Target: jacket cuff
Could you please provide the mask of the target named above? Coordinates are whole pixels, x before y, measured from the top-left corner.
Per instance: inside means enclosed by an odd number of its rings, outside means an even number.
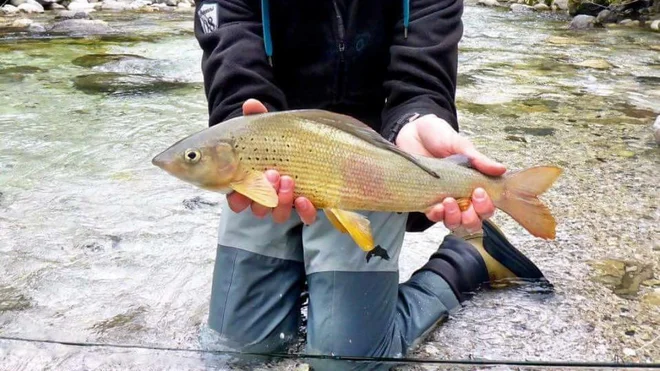
[[[458,132],[458,124],[456,116],[448,110],[440,106],[429,104],[416,104],[412,103],[403,105],[386,113],[383,119],[383,127],[381,131],[382,136],[391,143],[395,143],[396,138],[401,129],[415,118],[430,114],[433,114],[449,123]]]

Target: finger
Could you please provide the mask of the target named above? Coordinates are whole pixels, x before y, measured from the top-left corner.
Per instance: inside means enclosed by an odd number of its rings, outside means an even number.
[[[271,208],[262,205],[254,201],[251,205],[252,213],[258,218],[264,218],[271,210]],[[279,189],[280,177],[278,172],[274,170],[269,170],[265,172],[265,176],[274,188],[277,193]]]
[[[282,223],[289,219],[291,213],[293,201],[293,195],[294,183],[293,179],[287,176],[284,176],[280,178],[278,198],[279,199],[278,206],[273,209],[272,214],[273,220],[278,223]]]
[[[463,153],[471,159],[471,164],[478,170],[488,175],[495,176],[499,176],[505,173],[506,167],[502,164],[496,161],[489,158],[481,153],[475,148],[471,145],[464,149]]]
[[[481,220],[487,219],[493,216],[495,211],[495,207],[485,190],[481,188],[477,188],[473,193],[472,198],[472,205],[476,213]]]
[[[248,99],[243,103],[242,107],[243,111],[243,115],[249,115],[256,114],[265,113],[267,112],[267,108],[259,101],[255,99]]]
[[[311,202],[307,198],[303,197],[297,197],[294,202],[296,210],[300,216],[301,220],[307,225],[311,225],[316,219],[317,212],[315,208]]]
[[[436,223],[442,221],[444,217],[444,207],[442,203],[435,205],[432,207],[425,213],[427,218],[431,221]]]
[[[252,203],[251,199],[250,199],[243,195],[237,192],[231,192],[226,197],[230,208],[234,213],[239,213],[246,209]]]
[[[463,211],[461,217],[461,221],[462,225],[469,233],[473,233],[477,232],[482,229],[481,222],[478,216],[474,209],[473,205],[470,205],[467,210]]]
[[[457,203],[454,198],[447,198],[443,200],[444,214],[444,224],[448,229],[452,230],[460,226],[461,220],[461,212]]]

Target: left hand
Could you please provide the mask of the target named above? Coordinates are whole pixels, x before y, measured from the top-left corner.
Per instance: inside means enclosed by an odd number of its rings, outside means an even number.
[[[425,115],[409,123],[402,128],[395,141],[396,145],[406,152],[429,157],[445,157],[456,154],[462,154],[469,158],[473,167],[485,174],[495,176],[501,176],[507,170],[503,165],[481,154],[468,139],[460,135],[445,121],[434,115]],[[471,204],[466,211],[461,212],[457,202],[452,198],[445,198],[443,202],[428,209],[425,214],[428,219],[434,222],[444,221],[445,226],[453,231],[461,227],[472,233],[482,230],[482,220],[490,218],[494,214],[495,208],[490,198],[482,188],[476,188],[473,193],[471,199]]]

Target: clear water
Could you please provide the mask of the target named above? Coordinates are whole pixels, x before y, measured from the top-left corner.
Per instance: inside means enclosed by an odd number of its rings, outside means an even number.
[[[214,345],[206,323],[219,210],[215,205],[221,197],[177,181],[151,165],[151,157],[180,138],[206,126],[206,106],[199,67],[201,53],[191,32],[192,14],[105,15],[111,24],[140,37],[102,40],[68,39],[27,39],[8,33],[0,43],[0,335],[84,342],[102,342],[170,347],[202,348]],[[566,21],[546,17],[517,15],[468,5],[465,14],[465,35],[461,44],[459,106],[463,131],[485,152],[514,169],[541,163],[556,163],[565,168],[565,174],[545,198],[560,222],[556,242],[535,240],[504,215],[495,216],[517,246],[539,265],[556,287],[555,295],[540,294],[532,288],[481,292],[428,338],[411,356],[431,358],[475,358],[595,361],[621,360],[641,362],[660,361],[660,309],[648,298],[659,290],[651,284],[642,285],[636,294],[622,298],[601,282],[588,262],[609,259],[635,260],[660,267],[660,213],[657,190],[660,153],[649,126],[660,113],[660,37],[655,33],[626,28],[572,34],[565,29]],[[125,349],[92,348],[0,341],[0,369],[223,369],[223,359],[190,353]],[[447,232],[438,225],[427,233],[407,235],[401,263],[402,281],[422,264]],[[114,93],[90,94],[76,88],[79,76],[107,72],[125,75],[130,83]],[[87,68],[73,63],[76,58],[91,54],[123,54],[146,57]],[[144,74],[155,80],[175,83],[177,88],[145,91]],[[602,70],[574,66],[585,59],[606,59],[614,68]],[[298,362],[285,361],[267,368],[295,369]]]

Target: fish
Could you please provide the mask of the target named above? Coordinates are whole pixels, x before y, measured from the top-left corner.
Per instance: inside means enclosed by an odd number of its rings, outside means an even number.
[[[486,175],[471,167],[465,155],[436,158],[408,153],[387,140],[366,124],[350,116],[321,109],[297,109],[240,116],[220,122],[181,139],[154,157],[151,163],[174,177],[205,190],[226,194],[237,192],[264,206],[272,208],[278,204],[278,195],[265,175],[266,170],[273,169],[294,179],[294,197],[304,196],[319,210],[323,210],[330,223],[342,233],[347,233],[361,249],[374,255],[383,255],[376,248],[369,221],[360,211],[391,212],[426,212],[434,205],[449,197],[455,198],[463,211],[469,207],[471,195],[475,188],[482,187],[489,195],[495,207],[510,216],[533,236],[544,239],[554,239],[556,235],[556,222],[550,210],[538,197],[551,187],[563,169],[550,165],[533,166],[520,171],[510,171],[500,176]]]

